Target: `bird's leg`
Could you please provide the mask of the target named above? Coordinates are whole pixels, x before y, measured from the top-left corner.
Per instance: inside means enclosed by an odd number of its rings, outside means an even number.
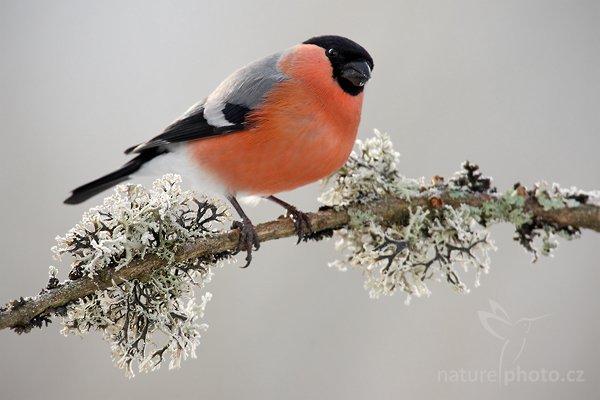
[[[309,218],[307,214],[299,210],[294,206],[274,196],[269,196],[265,198],[272,201],[286,209],[287,215],[291,217],[294,223],[295,229],[298,236],[297,245],[303,239],[305,239],[313,233],[312,229],[312,225]]]
[[[241,207],[234,195],[228,195],[227,198],[242,219],[242,221],[234,221],[231,228],[240,230],[240,236],[237,248],[234,254],[238,253],[245,250],[247,252],[246,263],[242,268],[245,268],[249,266],[252,259],[252,249],[258,250],[260,247],[259,239],[254,226]]]

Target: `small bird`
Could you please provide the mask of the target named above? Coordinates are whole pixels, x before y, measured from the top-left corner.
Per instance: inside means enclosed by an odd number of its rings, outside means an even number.
[[[362,46],[345,37],[329,35],[311,38],[298,45],[250,63],[231,74],[205,99],[197,103],[155,137],[146,142],[127,148],[124,153],[136,155],[118,170],[75,189],[65,203],[77,204],[129,178],[135,173],[148,175],[170,172],[186,176],[193,175],[196,182],[208,181],[219,186],[241,218],[232,225],[241,231],[237,252],[246,251],[246,267],[251,262],[253,248],[257,250],[260,245],[254,226],[238,202],[237,196],[260,196],[279,204],[294,221],[299,240],[312,232],[309,217],[292,205],[274,196],[278,193],[291,190],[329,176],[340,168],[348,158],[355,141],[360,120],[365,85],[370,78],[374,65],[372,57]]]

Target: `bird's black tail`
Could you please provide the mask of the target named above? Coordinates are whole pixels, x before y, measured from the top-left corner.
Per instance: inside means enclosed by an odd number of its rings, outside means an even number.
[[[81,186],[73,190],[71,196],[64,201],[65,204],[78,204],[111,187],[116,185],[121,182],[128,179],[131,174],[139,170],[142,165],[159,155],[167,152],[165,149],[153,148],[143,152],[134,158],[117,170],[91,182]]]

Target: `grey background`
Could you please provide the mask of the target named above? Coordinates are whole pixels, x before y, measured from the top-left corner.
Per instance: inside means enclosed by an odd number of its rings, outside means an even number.
[[[501,189],[519,180],[526,185],[544,179],[589,189],[600,188],[597,157],[600,140],[600,3],[596,1],[301,1],[286,4],[280,1],[14,1],[0,0],[0,178],[2,183],[0,245],[1,257],[0,302],[35,293],[45,283],[54,235],[63,234],[97,198],[75,208],[61,204],[69,190],[125,162],[122,149],[151,137],[194,102],[202,98],[236,67],[316,35],[332,33],[349,36],[368,48],[375,60],[374,78],[368,85],[359,137],[370,137],[373,127],[390,133],[402,156],[400,168],[406,176],[450,175],[465,158],[479,163]],[[96,334],[84,340],[59,336],[57,325],[22,336],[0,331],[0,399],[276,398],[492,398],[597,398],[600,354],[598,234],[586,231],[580,241],[562,242],[554,258],[542,258],[536,265],[512,240],[509,226],[492,229],[498,246],[491,271],[469,295],[458,295],[442,284],[432,284],[433,296],[403,306],[403,295],[370,301],[357,272],[341,273],[326,267],[336,256],[332,242],[295,246],[291,239],[265,244],[247,271],[231,266],[218,271],[208,289],[215,294],[205,316],[211,327],[205,335],[196,360],[185,361],[181,370],[143,374],[130,381],[110,362],[109,349]],[[489,298],[499,303],[513,319],[552,314],[533,323],[518,367],[524,370],[583,370],[584,383],[521,383],[504,386],[492,382],[452,383],[438,381],[438,370],[495,370],[503,344],[482,327],[477,312],[489,309]],[[318,184],[282,196],[306,210],[317,208]],[[275,205],[263,204],[249,212],[257,222],[280,215]]]

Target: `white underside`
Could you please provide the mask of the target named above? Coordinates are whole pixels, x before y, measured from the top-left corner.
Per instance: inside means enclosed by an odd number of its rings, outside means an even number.
[[[145,164],[136,173],[132,174],[131,178],[140,183],[147,185],[157,178],[168,173],[174,173],[182,176],[182,187],[186,189],[192,190],[198,194],[204,194],[210,197],[223,197],[226,193],[225,187],[221,184],[212,176],[200,168],[197,164],[193,163],[187,152],[186,145],[178,145],[170,148],[168,153],[156,157]],[[246,205],[253,206],[257,205],[263,197],[244,195],[243,193],[236,196],[240,202]]]

